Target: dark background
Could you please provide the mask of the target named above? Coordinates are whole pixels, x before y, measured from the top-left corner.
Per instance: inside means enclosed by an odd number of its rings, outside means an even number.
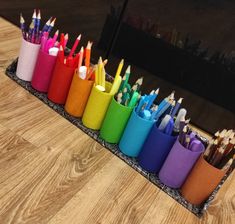
[[[231,0],[171,0],[167,1],[159,0],[131,0],[127,1],[111,0],[96,0],[84,1],[72,0],[62,1],[48,0],[34,1],[24,0],[20,1],[12,0],[1,0],[0,7],[0,15],[19,26],[19,15],[21,11],[28,25],[30,23],[32,14],[34,8],[41,8],[43,23],[51,16],[56,16],[57,20],[54,32],[57,28],[65,33],[69,32],[70,40],[67,46],[71,46],[77,36],[82,33],[81,45],[86,45],[88,40],[92,40],[94,44],[92,55],[93,62],[97,61],[99,54],[104,58],[108,57],[109,61],[107,68],[108,73],[113,75],[121,58],[124,57],[126,67],[130,62],[132,66],[131,82],[144,75],[143,92],[149,92],[154,88],[160,87],[159,101],[172,91],[176,90],[176,96],[185,98],[183,104],[188,109],[188,116],[194,124],[207,131],[214,132],[218,129],[235,127],[235,91],[235,72],[228,61],[215,56],[217,52],[227,58],[234,54],[235,44],[235,2]],[[177,31],[180,40],[185,43],[186,38],[190,38],[186,48],[180,48],[168,40],[173,30]],[[207,48],[207,52],[204,57],[198,56]],[[201,41],[200,46],[195,48],[196,41]],[[162,38],[155,38],[159,33]]]

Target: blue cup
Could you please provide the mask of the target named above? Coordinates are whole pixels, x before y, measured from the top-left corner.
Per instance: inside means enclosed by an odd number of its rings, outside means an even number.
[[[154,120],[147,120],[140,117],[136,112],[136,108],[135,108],[132,113],[130,118],[124,131],[120,141],[119,146],[120,150],[126,155],[132,157],[137,157],[149,133],[154,123]]]
[[[174,136],[168,135],[158,130],[157,126],[155,125],[154,125],[151,130],[149,135],[144,144],[138,157],[138,161],[140,166],[147,171],[153,173],[158,173],[162,166],[177,138],[177,136]]]

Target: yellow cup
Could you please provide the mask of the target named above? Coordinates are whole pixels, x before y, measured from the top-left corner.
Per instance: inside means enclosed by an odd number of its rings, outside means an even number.
[[[100,129],[107,110],[112,98],[114,94],[110,94],[109,92],[112,86],[111,82],[106,82],[105,85],[106,92],[103,92],[98,89],[93,85],[90,96],[89,97],[84,113],[82,119],[83,124],[87,127],[94,130],[98,130]]]

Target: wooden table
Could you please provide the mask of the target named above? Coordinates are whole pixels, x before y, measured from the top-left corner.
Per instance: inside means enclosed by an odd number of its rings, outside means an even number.
[[[234,192],[235,186],[235,178],[230,177],[223,186],[203,218],[199,219],[131,168],[125,163],[111,153],[29,93],[7,77],[4,73],[6,66],[17,57],[20,45],[20,39],[21,35],[19,29],[6,21],[0,18],[0,100],[0,224],[11,223],[31,223],[35,224],[44,223],[78,224],[83,223],[87,224],[100,223],[125,223],[129,224],[136,223],[146,224],[169,223],[235,223],[235,196]]]

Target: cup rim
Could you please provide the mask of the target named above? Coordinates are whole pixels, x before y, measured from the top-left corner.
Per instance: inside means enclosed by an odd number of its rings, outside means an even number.
[[[94,89],[101,94],[107,96],[113,96],[113,94],[111,94],[108,92],[103,92],[96,88],[96,84],[94,82],[93,87]],[[109,85],[112,85],[112,83],[108,81],[105,81],[105,83],[109,83]]]
[[[22,37],[22,42],[24,42],[29,45],[36,47],[36,46],[39,47],[42,45],[37,43],[32,43],[26,40]]]
[[[78,80],[82,82],[89,83],[94,83],[94,80],[81,79],[78,75],[77,70],[77,68],[75,68],[74,72],[74,76],[77,76]]]
[[[211,168],[216,170],[217,171],[224,173],[224,175],[225,175],[227,171],[223,171],[223,170],[218,168],[214,166],[208,162],[206,160],[204,157],[204,155],[202,154],[199,159],[203,161],[203,163],[204,163]]]
[[[120,107],[127,110],[132,110],[136,107],[129,107],[121,104],[117,102],[116,98],[115,100],[115,95],[113,95],[112,100],[112,101],[116,102],[114,103],[116,104]]]
[[[179,142],[179,136],[177,137],[176,141],[181,147],[183,147],[181,148],[182,150],[187,150],[189,153],[196,154],[198,153],[200,154],[200,153],[203,153],[205,150],[201,150],[201,151],[192,151],[186,148]],[[182,148],[183,148],[183,149]]]
[[[137,106],[133,109],[133,111],[136,117],[138,117],[138,119],[139,119],[146,122],[153,124],[157,121],[153,120],[148,120],[141,117],[137,114],[136,110]]]

